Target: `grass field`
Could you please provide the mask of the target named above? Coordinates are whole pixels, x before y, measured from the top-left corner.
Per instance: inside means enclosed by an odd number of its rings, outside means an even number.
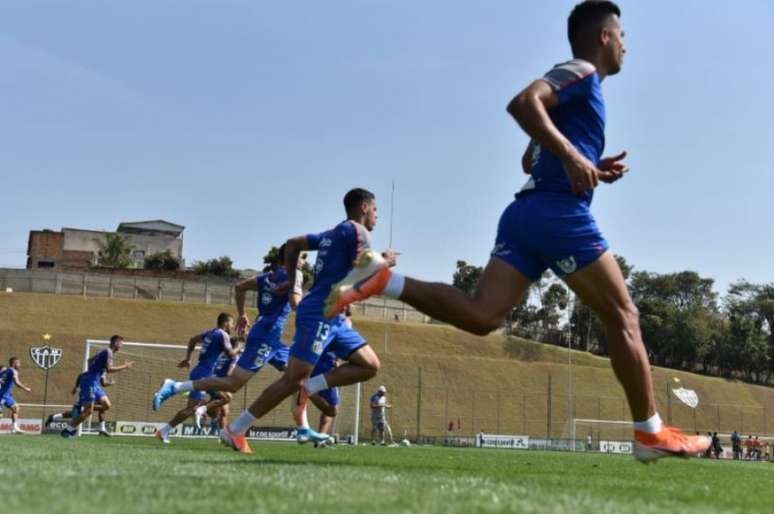
[[[472,513],[476,512],[583,513],[669,512],[673,513],[772,512],[771,489],[774,466],[763,463],[670,460],[646,467],[627,456],[473,449],[353,447],[344,446],[323,450],[282,443],[254,444],[255,454],[247,457],[222,448],[213,440],[175,440],[171,446],[162,446],[153,438],[123,438],[63,440],[56,436],[4,436],[0,438],[0,495],[3,499],[3,512],[24,513],[181,513],[186,512],[325,513]]]

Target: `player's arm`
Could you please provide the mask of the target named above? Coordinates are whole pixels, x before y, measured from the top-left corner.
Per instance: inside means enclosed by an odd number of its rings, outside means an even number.
[[[177,368],[189,368],[192,355],[195,349],[196,345],[203,341],[203,334],[198,334],[189,339],[186,352],[187,351],[185,359],[184,359],[177,364]]]
[[[79,387],[80,381],[83,376],[85,372],[80,374],[76,377],[74,385],[72,389],[71,394],[76,394]]]
[[[16,386],[26,391],[27,392],[31,392],[31,388],[28,387],[21,382],[18,377],[18,374],[14,374],[14,381]]]
[[[286,241],[285,252],[285,267],[288,272],[288,284],[297,284],[296,276],[299,272],[298,267],[298,263],[300,255],[305,250],[317,250],[316,240],[316,236],[314,241],[310,241],[311,236],[297,236]],[[292,308],[295,309],[300,301],[300,295],[294,286],[290,291],[289,296],[289,300]]]
[[[114,373],[133,368],[134,366],[134,361],[127,361],[120,365],[113,365],[111,360],[106,369],[107,373]]]
[[[240,334],[244,333],[249,325],[250,321],[245,312],[245,303],[246,293],[249,291],[258,291],[258,286],[256,277],[251,277],[239,282],[235,287],[235,301],[238,313],[237,326],[237,333]]]
[[[535,143],[539,144],[555,155],[561,160],[570,179],[572,188],[575,193],[582,193],[597,186],[600,173],[596,166],[578,151],[574,146],[557,128],[548,114],[548,110],[559,105],[559,97],[550,84],[546,80],[538,79],[513,98],[507,107],[508,112]]]
[[[533,155],[536,145],[535,141],[531,138],[528,144],[522,157],[522,168],[525,174],[530,174],[533,162]]]
[[[289,303],[292,309],[296,310],[301,301],[303,297],[303,290],[304,278],[302,270],[297,269],[295,275],[292,289],[289,295]]]
[[[239,352],[239,344],[232,345],[231,341],[230,336],[224,334],[224,339],[223,343],[224,351],[227,354],[229,358],[233,358],[237,356]]]

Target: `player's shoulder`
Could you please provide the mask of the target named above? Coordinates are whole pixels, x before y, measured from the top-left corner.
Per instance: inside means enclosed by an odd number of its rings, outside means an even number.
[[[550,84],[556,91],[592,76],[596,73],[596,67],[591,63],[582,59],[574,59],[557,64],[541,78]]]

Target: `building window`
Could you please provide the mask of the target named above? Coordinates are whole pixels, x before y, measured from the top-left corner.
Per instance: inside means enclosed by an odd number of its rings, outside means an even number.
[[[133,256],[134,260],[140,262],[140,261],[144,261],[145,255],[145,251],[140,250],[136,250],[133,252]]]
[[[51,261],[38,261],[37,266],[39,268],[53,268],[55,267],[55,263]]]

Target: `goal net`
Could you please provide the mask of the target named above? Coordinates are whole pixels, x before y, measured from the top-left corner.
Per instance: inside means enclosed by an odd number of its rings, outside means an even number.
[[[623,420],[613,420],[573,418],[570,437],[573,443],[572,447],[578,449],[582,448],[587,451],[600,451],[610,453],[629,453],[631,449],[632,433],[632,422]]]
[[[153,434],[157,428],[169,421],[187,402],[187,397],[181,394],[169,399],[158,412],[152,409],[152,397],[166,377],[182,381],[188,379],[189,369],[181,369],[176,366],[185,356],[186,346],[148,342],[132,342],[124,341],[120,352],[114,354],[114,363],[119,365],[126,361],[134,361],[134,368],[107,375],[107,380],[113,383],[105,389],[112,406],[105,416],[109,430],[117,435],[149,436]],[[292,399],[288,399],[267,415],[259,420],[249,434],[257,438],[283,440],[292,437],[293,420],[291,415]],[[280,373],[268,364],[240,390],[234,393],[230,407],[232,420],[254,401],[266,387],[279,378]],[[356,400],[357,387],[345,387],[340,389],[342,403],[332,431],[342,439],[356,438],[359,406]],[[198,431],[192,418],[185,421],[172,435],[196,437],[211,437],[215,435],[208,424]],[[85,341],[83,368],[87,368],[88,360],[110,344],[108,340],[89,339]],[[94,433],[97,428],[97,414],[81,428],[83,433]],[[308,409],[309,420],[313,427],[319,418],[318,410],[310,403]]]

